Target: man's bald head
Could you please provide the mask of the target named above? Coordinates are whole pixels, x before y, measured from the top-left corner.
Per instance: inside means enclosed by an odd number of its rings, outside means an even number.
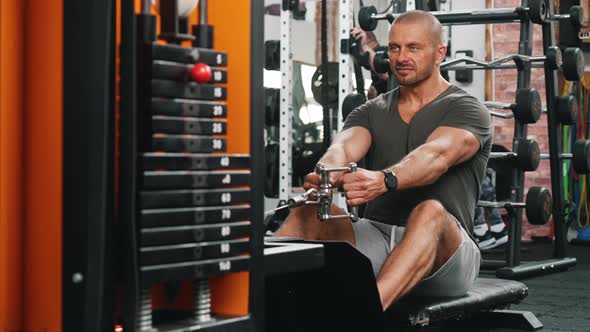
[[[427,27],[431,34],[431,38],[433,45],[444,45],[444,38],[442,26],[438,19],[433,15],[427,11],[417,10],[413,10],[401,14],[396,18],[391,27],[390,34],[396,25],[408,23],[412,24],[417,23],[425,27]]]

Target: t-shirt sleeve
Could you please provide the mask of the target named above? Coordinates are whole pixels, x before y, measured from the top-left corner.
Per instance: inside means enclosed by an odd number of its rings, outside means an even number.
[[[348,115],[344,123],[342,131],[354,127],[363,127],[371,131],[370,120],[370,108],[371,100],[355,109]]]
[[[472,97],[459,97],[450,106],[450,108],[445,116],[439,125],[467,130],[473,134],[480,142],[480,148],[484,146],[484,143],[491,137],[491,118],[488,110],[476,99]]]

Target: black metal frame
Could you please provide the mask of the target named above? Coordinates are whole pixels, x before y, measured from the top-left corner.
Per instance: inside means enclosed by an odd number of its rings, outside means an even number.
[[[138,262],[136,212],[137,197],[135,191],[137,184],[137,178],[136,174],[138,154],[137,147],[137,126],[134,120],[137,113],[137,96],[135,92],[137,88],[137,66],[136,62],[137,54],[137,20],[135,14],[134,2],[124,0],[121,5],[120,87],[120,136],[119,183],[119,205],[120,235],[121,239],[125,239],[125,245],[121,247],[123,259],[119,267],[124,277],[121,283],[124,288],[123,297],[121,322],[125,330],[133,331],[137,324],[135,315],[140,297],[139,290],[139,275]]]
[[[563,184],[561,180],[561,161],[558,156],[562,153],[561,146],[560,123],[555,110],[552,112],[548,112],[548,130],[551,177],[551,182],[553,197],[553,210],[555,239],[553,256],[558,259],[566,258],[567,233],[567,229],[565,209],[565,203],[563,199]],[[546,101],[548,109],[554,109],[556,102],[556,96],[558,92],[558,83],[556,71],[545,68],[546,88]],[[555,45],[556,40],[555,35],[555,21],[550,21],[543,24],[542,28],[543,36],[543,46],[545,50],[550,46]],[[550,0],[549,5],[550,14],[554,12],[554,6]]]
[[[252,200],[253,231],[251,236],[250,281],[249,301],[251,316],[253,320],[254,331],[264,332],[265,320],[264,271],[263,267],[264,261],[264,235],[265,231],[264,222],[264,184],[265,180],[264,129],[264,111],[264,101],[265,97],[263,85],[264,51],[264,2],[253,0],[251,4],[251,43],[250,55],[251,59],[250,66],[250,130],[251,182],[251,196],[257,198]]]
[[[520,264],[520,244],[522,225],[522,209],[516,209],[512,215],[512,219],[510,223],[509,249],[506,253],[506,261],[508,266],[515,266]],[[532,52],[532,40],[533,34],[532,23],[529,21],[522,21],[520,27],[520,39],[518,53],[531,56]],[[516,202],[522,202],[524,198],[524,172],[517,168],[513,168],[512,180],[511,201]],[[531,70],[530,63],[522,63],[523,67],[519,68],[517,80],[517,89],[526,88],[530,87],[530,78]],[[516,152],[518,148],[518,143],[520,139],[527,137],[527,124],[522,124],[518,121],[514,121],[513,151]],[[523,0],[522,5],[524,8],[527,4],[528,0]]]
[[[63,260],[62,280],[63,294],[62,314],[63,331],[104,331],[113,329],[114,296],[113,257],[114,200],[114,118],[115,88],[115,0],[88,1],[64,0],[63,91],[63,244],[62,252]]]
[[[548,130],[551,177],[551,183],[553,194],[553,210],[555,237],[555,241],[556,245],[554,251],[555,257],[564,257],[566,240],[565,233],[565,227],[558,227],[564,225],[565,211],[565,205],[563,199],[563,184],[561,181],[561,164],[558,156],[560,152],[561,142],[561,136],[559,132],[561,128],[560,124],[555,112],[547,112],[548,124]],[[555,71],[545,68],[545,75],[546,101],[548,109],[552,109],[555,104],[555,96],[558,91],[558,85],[557,75]],[[543,25],[543,47],[546,48],[555,44],[555,27],[553,22],[549,22]],[[553,13],[553,5],[550,3],[550,9]]]

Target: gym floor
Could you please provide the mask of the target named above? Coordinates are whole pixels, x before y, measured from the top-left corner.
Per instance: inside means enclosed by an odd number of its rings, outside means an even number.
[[[550,331],[590,331],[590,289],[587,285],[590,281],[590,246],[576,246],[570,245],[567,252],[568,256],[577,258],[578,264],[568,271],[529,279],[523,281],[529,288],[529,295],[521,304],[510,307],[511,309],[529,311],[533,312],[544,325],[543,332]],[[530,250],[523,252],[523,260],[542,260],[552,256],[552,245],[548,242],[539,243],[523,244],[523,248]]]
[[[569,245],[567,253],[569,257],[577,257],[578,264],[573,268],[565,272],[546,275],[522,280],[529,288],[529,295],[521,304],[510,306],[511,310],[531,311],[544,324],[543,332],[556,331],[590,331],[590,288],[588,284],[590,280],[590,247]],[[552,244],[547,241],[539,241],[535,242],[522,244],[522,261],[546,260],[550,258],[552,253]],[[485,328],[477,329],[460,329],[466,331],[488,331],[493,332],[514,330]],[[489,259],[502,259],[501,254],[486,254],[485,257]],[[480,277],[494,277],[493,272],[481,272]],[[454,327],[452,331],[458,331]]]

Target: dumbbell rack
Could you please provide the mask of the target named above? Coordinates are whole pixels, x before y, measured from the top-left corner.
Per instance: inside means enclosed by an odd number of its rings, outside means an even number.
[[[565,237],[563,227],[564,210],[563,193],[563,186],[560,180],[559,144],[560,134],[559,136],[560,125],[556,109],[557,73],[547,65],[544,65],[546,84],[546,92],[550,154],[554,225],[556,237],[554,245],[554,255],[555,259],[522,263],[520,257],[520,242],[522,226],[522,209],[509,209],[509,240],[505,261],[499,261],[485,260],[482,264],[482,269],[496,269],[496,275],[503,278],[516,279],[565,270],[576,264],[575,258],[565,257]],[[528,19],[521,19],[520,30],[519,54],[530,56],[532,52],[532,29],[533,23]],[[512,169],[510,200],[514,202],[522,202],[524,197],[524,171],[517,168]],[[518,70],[517,89],[530,88],[530,79],[532,64],[527,61],[516,61],[516,67]],[[543,29],[543,48],[546,55],[549,48],[555,45],[554,25],[553,21],[546,21],[542,23]],[[512,152],[516,153],[518,149],[518,144],[527,138],[527,125],[515,120]],[[548,13],[553,13],[553,5],[549,0],[547,9]],[[529,1],[523,0],[521,6],[523,8],[527,7]]]
[[[252,224],[262,213],[262,203],[253,201],[260,190],[255,184],[256,162],[248,154],[226,154],[228,127],[226,113],[241,110],[228,110],[225,102],[228,88],[219,84],[227,83],[227,54],[207,48],[180,46],[180,41],[192,38],[181,30],[166,36],[167,44],[156,43],[156,17],[149,13],[149,5],[139,14],[135,15],[133,3],[128,1],[122,4],[120,159],[120,174],[119,215],[124,256],[122,260],[123,301],[121,317],[124,331],[181,331],[198,329],[251,331],[253,327],[251,315],[218,316],[212,312],[210,278],[224,274],[248,271],[250,276],[247,294],[250,310],[256,310],[253,299],[261,296],[259,284],[262,269],[259,265],[262,252],[262,229]],[[156,285],[162,286],[176,296],[181,283],[192,284],[193,306],[183,311],[171,311],[165,306],[157,312],[152,289]],[[189,81],[189,72],[196,61],[213,67],[211,81],[202,84]],[[252,148],[261,142],[252,134]],[[253,17],[262,13],[252,5]],[[161,7],[160,13],[162,20],[169,19]],[[244,295],[232,295],[238,303]],[[203,25],[203,10],[201,6],[201,25]]]
[[[482,268],[489,267],[493,268],[497,267],[496,276],[509,279],[520,279],[553,272],[563,271],[576,265],[576,258],[566,257],[565,216],[565,203],[563,199],[563,185],[561,181],[560,142],[561,138],[559,133],[561,128],[557,108],[557,73],[547,65],[544,66],[549,144],[549,155],[551,175],[551,183],[553,202],[552,210],[555,233],[553,259],[522,263],[520,259],[520,245],[522,218],[522,211],[511,211],[512,219],[510,223],[509,244],[506,254],[506,262],[490,261],[482,263]],[[513,169],[511,200],[516,201],[523,201],[524,173],[517,169]],[[548,49],[556,44],[555,35],[555,25],[552,20],[542,22],[543,48],[545,55]],[[520,54],[530,54],[532,37],[531,23],[529,21],[527,29],[526,23],[521,24],[521,31],[519,49]],[[527,137],[526,125],[522,125],[515,121],[513,148],[514,153],[518,148],[518,142]],[[530,86],[530,62],[527,67],[519,71],[518,88],[524,88]],[[549,14],[554,13],[553,2],[547,1],[547,10]],[[527,5],[524,0],[522,6]],[[526,77],[522,76],[527,71]]]
[[[482,263],[482,269],[494,268],[498,277],[510,279],[519,279],[552,272],[562,271],[576,264],[575,258],[565,257],[564,209],[563,194],[563,185],[560,180],[559,143],[560,137],[559,133],[560,127],[556,106],[557,78],[556,72],[547,65],[544,65],[546,85],[546,95],[549,138],[552,191],[553,197],[553,211],[555,232],[554,255],[555,259],[523,263],[520,259],[520,243],[522,224],[522,209],[509,209],[510,218],[509,241],[505,261],[493,261],[487,260]],[[519,54],[531,56],[532,50],[532,23],[529,19],[521,21],[520,30]],[[510,200],[514,202],[523,202],[524,171],[513,167],[512,174]],[[530,88],[531,63],[526,61],[517,61],[516,66],[518,70],[517,89]],[[545,55],[555,43],[554,23],[550,21],[542,22],[543,32],[543,47]],[[527,125],[515,120],[512,152],[517,152],[519,143],[527,138]],[[552,3],[548,2],[547,13],[554,13]],[[521,6],[526,8],[528,0],[523,0]]]

